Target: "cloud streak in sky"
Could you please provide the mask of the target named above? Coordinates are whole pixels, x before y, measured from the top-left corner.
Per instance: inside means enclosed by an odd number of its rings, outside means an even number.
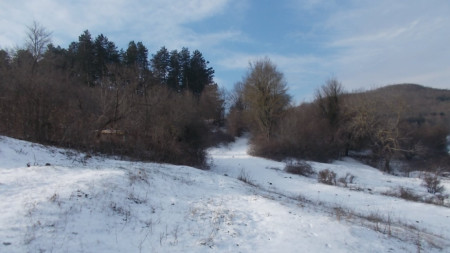
[[[368,2],[363,6],[356,6],[350,9],[342,10],[332,14],[325,24],[326,29],[330,31],[333,35],[327,46],[335,50],[333,58],[334,68],[347,86],[354,88],[359,88],[370,85],[382,85],[403,82],[414,82],[436,87],[445,88],[450,87],[450,72],[446,71],[449,65],[450,53],[448,43],[450,39],[450,17],[444,13],[450,13],[450,4],[445,1],[385,1]],[[433,3],[440,4],[433,7]]]
[[[169,50],[187,47],[200,50],[215,69],[217,79],[228,88],[241,79],[248,67],[249,62],[266,57],[270,58],[286,76],[287,81],[297,100],[312,93],[330,77],[337,77],[348,90],[367,88],[395,83],[412,82],[440,88],[450,88],[450,2],[446,0],[375,0],[287,0],[278,2],[249,0],[194,0],[190,1],[176,0],[129,1],[125,0],[71,0],[67,1],[47,0],[36,1],[26,0],[0,1],[0,49],[24,45],[26,27],[36,20],[53,32],[53,43],[66,47],[88,28],[93,36],[103,33],[120,48],[126,47],[130,40],[143,41],[152,54],[165,45]]]
[[[237,36],[236,32],[224,31],[213,33],[199,35],[184,25],[194,22],[198,22],[204,19],[215,15],[223,10],[229,0],[221,0],[213,1],[203,0],[185,1],[181,0],[167,1],[159,0],[149,1],[106,0],[88,1],[84,0],[78,1],[57,1],[53,0],[31,1],[17,0],[0,3],[0,13],[3,18],[0,21],[0,27],[8,27],[0,37],[0,42],[7,46],[12,46],[24,36],[25,26],[31,24],[33,20],[37,20],[50,30],[54,31],[54,39],[56,43],[76,40],[85,29],[89,29],[93,34],[104,33],[119,44],[124,44],[131,40],[141,40],[151,44],[155,44],[159,47],[168,43],[179,44],[185,43],[201,45],[200,41],[210,38],[223,40]]]

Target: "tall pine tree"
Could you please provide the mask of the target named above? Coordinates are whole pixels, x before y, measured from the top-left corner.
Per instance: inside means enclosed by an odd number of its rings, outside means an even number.
[[[74,71],[75,76],[80,77],[82,80],[84,82],[90,86],[94,85],[95,76],[94,59],[94,47],[91,35],[89,31],[85,30],[82,35],[79,36],[78,42],[74,42],[70,44],[69,49],[69,54],[72,59]]]
[[[124,58],[124,64],[127,66],[132,66],[136,64],[137,63],[138,51],[136,43],[134,41],[130,41],[128,45],[128,47],[123,58]]]
[[[153,57],[151,60],[152,68],[154,74],[156,79],[162,84],[167,84],[167,80],[169,71],[170,55],[168,50],[164,47],[162,47]]]
[[[176,91],[180,91],[181,88],[180,83],[181,71],[181,67],[179,58],[180,58],[177,50],[174,50],[170,52],[169,70],[167,84],[170,88]]]
[[[144,46],[142,42],[138,42],[137,45],[137,56],[136,61],[140,70],[143,71],[147,71],[149,67],[148,56],[148,49]]]
[[[192,55],[190,62],[188,73],[188,78],[189,82],[188,87],[193,93],[198,95],[201,94],[205,87],[205,86],[213,83],[214,70],[206,65],[210,62],[207,62],[204,58],[200,51],[195,50]]]

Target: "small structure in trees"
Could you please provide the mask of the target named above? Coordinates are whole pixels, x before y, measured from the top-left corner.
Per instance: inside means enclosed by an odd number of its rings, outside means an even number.
[[[97,142],[104,143],[124,143],[126,140],[126,135],[124,131],[123,130],[111,129],[106,129],[102,130],[97,130],[96,133],[97,138]]]

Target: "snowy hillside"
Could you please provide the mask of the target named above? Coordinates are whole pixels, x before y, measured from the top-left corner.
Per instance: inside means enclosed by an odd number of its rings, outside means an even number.
[[[450,208],[442,206],[408,201],[383,194],[400,186],[406,187],[420,195],[427,195],[421,179],[394,177],[352,160],[339,161],[332,164],[310,163],[315,171],[331,169],[341,176],[349,172],[356,176],[353,184],[348,188],[320,184],[315,177],[308,178],[285,173],[283,169],[285,164],[247,155],[247,141],[244,137],[229,146],[210,149],[211,171],[203,171],[189,167],[150,163],[120,161],[109,158],[87,156],[73,151],[47,147],[0,136],[0,252],[418,252],[450,252]],[[450,180],[443,180],[448,195],[450,187]]]

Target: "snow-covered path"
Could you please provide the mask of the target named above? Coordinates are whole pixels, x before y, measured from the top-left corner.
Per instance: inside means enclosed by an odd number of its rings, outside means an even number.
[[[327,185],[317,183],[317,178],[310,178],[289,174],[284,171],[285,163],[265,159],[248,155],[248,139],[242,137],[227,147],[212,148],[209,152],[214,162],[213,171],[219,174],[225,174],[237,178],[243,173],[259,188],[293,197],[300,197],[312,202],[334,208],[339,207],[362,216],[376,216],[391,220],[398,223],[415,227],[422,231],[431,233],[437,236],[450,239],[450,209],[446,207],[416,202],[407,201],[399,198],[382,195],[381,193],[396,189],[401,186],[422,193],[426,193],[425,187],[421,186],[422,180],[418,178],[404,178],[390,175],[351,159],[343,161],[337,161],[332,164],[309,162],[316,172],[326,169],[333,170],[338,176],[345,176],[347,172],[355,176],[355,181],[351,188],[347,188]],[[447,191],[450,189],[450,180],[443,180]]]
[[[242,139],[230,148],[220,148],[209,150],[214,163],[210,171],[202,171],[191,167],[162,164],[120,161],[101,157],[87,157],[83,154],[67,150],[45,147],[0,136],[0,252],[307,252],[415,252],[419,248],[429,252],[440,252],[441,250],[426,243],[423,234],[409,240],[400,240],[331,213],[323,206],[314,206],[296,198],[299,194],[331,204],[340,203],[334,197],[329,200],[324,196],[334,189],[340,194],[343,189],[320,185],[311,179],[289,175],[275,168],[283,169],[283,164],[246,155],[246,140]],[[242,168],[259,187],[254,187],[236,179]],[[432,222],[426,221],[431,229],[439,229]],[[449,222],[442,218],[441,223]],[[348,166],[336,164],[332,166]],[[438,242],[440,247],[446,246]]]

